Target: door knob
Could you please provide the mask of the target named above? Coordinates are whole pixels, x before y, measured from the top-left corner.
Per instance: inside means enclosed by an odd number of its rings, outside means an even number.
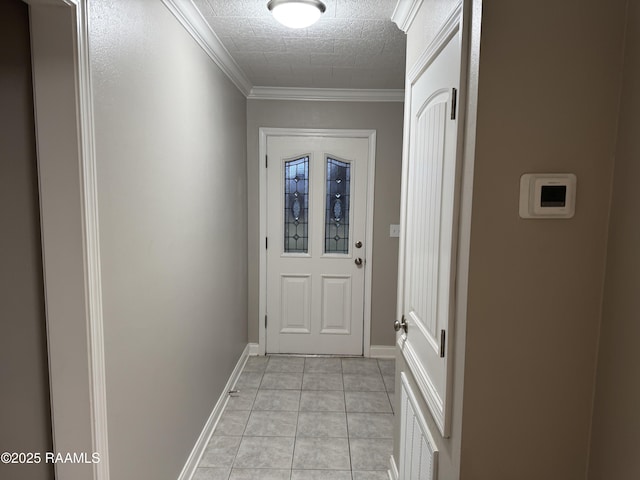
[[[359,257],[355,259],[355,262],[356,266],[360,267],[361,266],[363,262],[362,258]]]
[[[408,326],[405,319],[404,315],[403,315],[401,320],[396,320],[394,323],[394,330],[397,332],[401,330],[402,329],[406,335],[408,330]]]

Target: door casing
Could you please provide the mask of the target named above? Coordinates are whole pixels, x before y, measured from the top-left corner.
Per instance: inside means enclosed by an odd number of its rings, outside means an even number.
[[[267,173],[265,160],[267,153],[267,138],[271,136],[302,136],[356,138],[367,138],[369,143],[368,176],[366,208],[367,206],[366,218],[365,243],[368,247],[366,251],[365,262],[364,309],[363,342],[363,356],[370,357],[371,309],[371,293],[373,261],[373,232],[375,169],[376,129],[317,129],[295,128],[279,128],[259,127],[259,155],[258,159],[260,166],[259,188],[260,208],[260,224],[258,241],[260,245],[259,274],[259,306],[258,313],[259,337],[258,354],[264,355],[266,351],[266,334],[265,321],[267,298],[266,294],[267,276],[267,259],[264,239],[267,235]]]
[[[109,470],[102,298],[98,220],[96,161],[94,146],[93,98],[89,54],[89,25],[87,0],[22,0],[30,6],[30,19],[39,186],[49,372],[54,452],[86,452],[90,449],[100,455],[100,462],[92,464],[55,463],[55,478],[109,480]]]

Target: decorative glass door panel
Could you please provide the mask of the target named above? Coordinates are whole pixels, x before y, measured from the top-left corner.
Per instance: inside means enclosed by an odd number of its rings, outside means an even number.
[[[325,213],[325,230],[324,253],[337,254],[349,254],[349,243],[351,171],[351,162],[339,160],[326,156],[326,190]]]
[[[284,253],[308,253],[308,208],[309,186],[309,157],[305,156],[293,160],[285,161],[284,168]]]

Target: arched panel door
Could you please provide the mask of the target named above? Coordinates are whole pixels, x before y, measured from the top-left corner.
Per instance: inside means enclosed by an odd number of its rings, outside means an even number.
[[[403,218],[402,296],[399,300],[402,306],[403,319],[407,329],[400,339],[401,350],[441,433],[445,437],[449,435],[449,416],[451,369],[450,341],[454,315],[457,225],[459,202],[459,179],[460,171],[457,152],[458,128],[456,101],[460,72],[461,55],[459,33],[452,36],[412,84],[409,120],[409,147],[403,180],[404,209]]]

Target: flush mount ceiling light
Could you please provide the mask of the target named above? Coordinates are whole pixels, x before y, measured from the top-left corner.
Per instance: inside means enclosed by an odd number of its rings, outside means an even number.
[[[315,23],[326,10],[325,4],[318,0],[270,0],[267,7],[272,13],[276,20],[280,23],[290,28],[305,28]]]

